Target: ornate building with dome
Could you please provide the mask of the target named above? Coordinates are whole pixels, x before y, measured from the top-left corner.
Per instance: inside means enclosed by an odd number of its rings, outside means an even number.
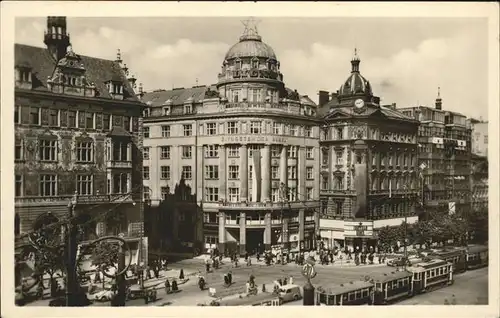
[[[280,69],[280,63],[273,49],[262,40],[255,27],[247,23],[244,33],[228,51],[223,60],[217,83],[207,86],[155,91],[144,94],[143,100],[147,105],[144,115],[145,129],[144,175],[145,193],[150,203],[147,229],[152,237],[150,241],[161,251],[173,250],[180,246],[199,244],[202,250],[217,248],[221,251],[243,253],[280,247],[291,252],[315,248],[319,219],[319,147],[319,128],[317,124],[317,106],[310,98],[286,87]]]
[[[320,186],[321,208],[320,231],[323,246],[330,248],[334,246],[360,249],[377,246],[377,230],[385,226],[393,226],[401,224],[406,219],[409,224],[418,221],[419,174],[417,137],[419,122],[395,110],[395,105],[384,106],[380,104],[380,98],[374,95],[369,81],[360,74],[360,60],[355,51],[351,64],[351,74],[336,93],[320,91],[319,95],[320,119]]]

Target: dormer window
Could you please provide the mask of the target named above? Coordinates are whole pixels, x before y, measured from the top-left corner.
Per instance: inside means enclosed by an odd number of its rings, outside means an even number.
[[[19,87],[29,89],[33,88],[32,87],[32,70],[30,66],[26,65],[21,65],[16,67],[15,76],[16,86]]]
[[[122,83],[116,82],[110,82],[108,86],[109,90],[109,91],[111,94],[115,94],[119,95],[123,94],[123,87]]]
[[[31,82],[32,79],[31,74],[31,70],[29,69],[23,68],[19,68],[17,73],[18,77],[17,80],[23,82]]]
[[[238,59],[235,64],[236,69],[238,69],[238,70],[242,68],[242,61]]]
[[[163,110],[163,115],[166,116],[170,115],[171,112],[170,107],[164,107]]]
[[[149,117],[151,112],[151,109],[149,108],[145,108],[143,111],[143,117]]]
[[[255,58],[256,59],[252,59],[251,66],[252,64],[252,68],[254,68],[254,69],[259,67],[259,60]]]
[[[191,114],[192,112],[192,105],[184,105],[184,113],[187,114]]]

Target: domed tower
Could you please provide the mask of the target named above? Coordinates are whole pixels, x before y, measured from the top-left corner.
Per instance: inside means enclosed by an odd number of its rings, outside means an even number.
[[[245,102],[254,103],[261,103],[265,102],[278,103],[280,98],[284,97],[286,93],[283,81],[283,77],[280,71],[280,64],[273,49],[267,44],[262,41],[262,37],[258,33],[257,28],[253,20],[243,22],[245,26],[243,34],[238,42],[229,49],[226,55],[223,63],[221,72],[218,77],[217,88],[221,97],[231,103]]]
[[[360,74],[360,61],[356,48],[351,63],[352,67],[351,74],[340,88],[337,96],[340,106],[353,106],[359,109],[363,109],[367,106],[378,106],[379,98],[373,95],[372,89],[369,81]]]
[[[55,60],[58,61],[66,55],[67,49],[70,45],[70,38],[66,31],[67,31],[66,17],[54,17],[49,16],[47,19],[47,29],[44,36],[44,42]]]

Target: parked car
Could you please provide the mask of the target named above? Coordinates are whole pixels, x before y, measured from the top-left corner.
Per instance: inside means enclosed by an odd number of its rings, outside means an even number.
[[[399,257],[388,261],[387,264],[387,265],[392,267],[403,266],[405,265],[405,261],[407,266],[411,266],[411,263],[409,259],[404,257]]]
[[[282,300],[284,302],[296,301],[302,298],[300,287],[296,285],[292,284],[288,284],[280,287],[279,292],[279,296]]]
[[[113,291],[109,290],[103,290],[98,292],[93,295],[93,299],[96,301],[100,301],[102,302],[109,301],[113,298],[115,293]]]

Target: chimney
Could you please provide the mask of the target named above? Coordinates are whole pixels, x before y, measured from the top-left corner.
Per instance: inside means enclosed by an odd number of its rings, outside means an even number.
[[[330,100],[330,93],[327,91],[319,91],[319,101],[318,106],[321,107],[328,103]]]
[[[438,87],[438,95],[435,102],[435,107],[437,110],[441,110],[442,108],[442,100],[440,96],[440,87]]]

